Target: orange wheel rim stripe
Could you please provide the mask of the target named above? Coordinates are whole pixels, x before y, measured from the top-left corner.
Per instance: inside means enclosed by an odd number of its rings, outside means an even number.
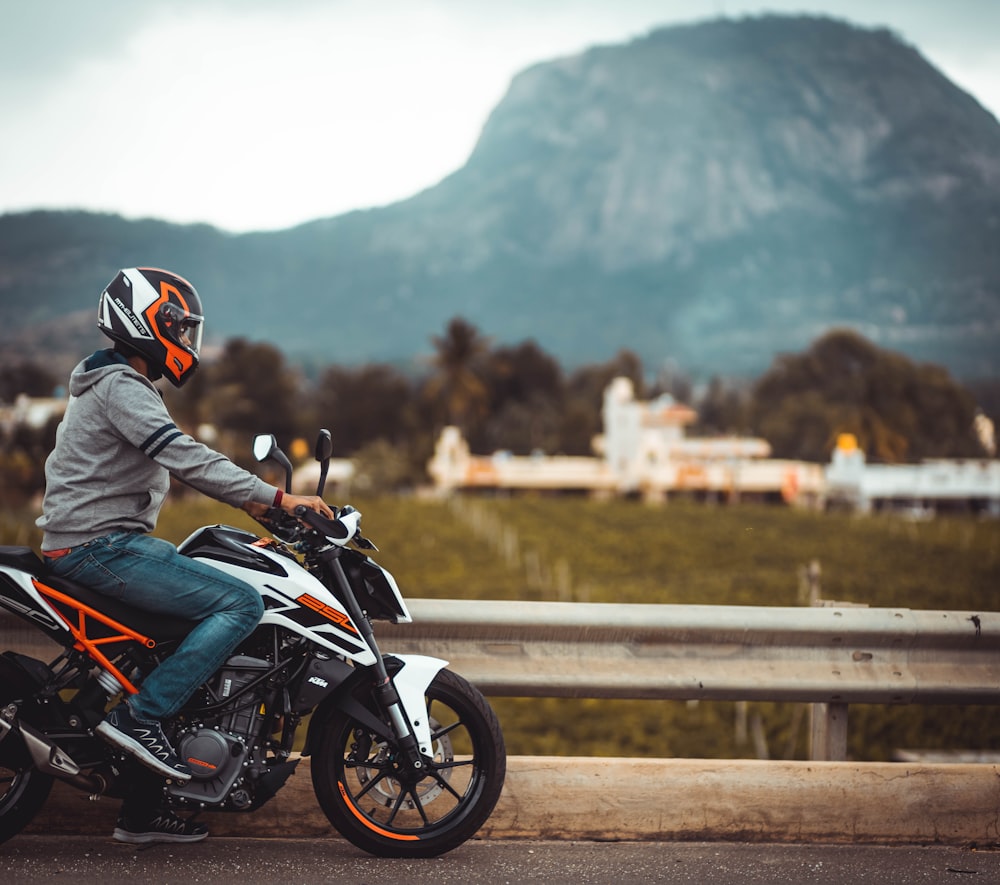
[[[419,837],[414,835],[396,834],[377,826],[360,812],[352,802],[343,783],[338,781],[337,785],[344,801],[351,813],[365,826],[369,829],[380,835],[390,839],[402,841],[419,841]]]

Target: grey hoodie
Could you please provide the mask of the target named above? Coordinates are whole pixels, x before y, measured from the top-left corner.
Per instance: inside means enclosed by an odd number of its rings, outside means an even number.
[[[69,386],[71,397],[56,436],[56,445],[45,464],[46,484],[42,515],[36,522],[44,531],[42,550],[53,550],[75,546],[116,530],[152,531],[169,486],[170,475],[211,497],[238,508],[249,501],[271,505],[278,490],[177,429],[154,385],[129,365],[123,356],[109,349],[93,354],[74,369]]]

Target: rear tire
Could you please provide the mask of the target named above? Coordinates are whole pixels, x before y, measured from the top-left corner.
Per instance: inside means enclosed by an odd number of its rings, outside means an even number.
[[[34,818],[43,806],[51,790],[53,778],[38,771],[34,766],[20,735],[12,732],[0,744],[0,843],[5,842],[22,831]]]
[[[319,804],[335,828],[357,847],[379,857],[422,858],[437,856],[457,847],[474,835],[490,815],[501,793],[506,773],[506,755],[502,733],[494,712],[479,690],[453,672],[444,669],[437,674],[426,691],[434,756],[421,780],[409,781],[396,761],[398,748],[338,709],[323,726],[312,762],[312,777]]]

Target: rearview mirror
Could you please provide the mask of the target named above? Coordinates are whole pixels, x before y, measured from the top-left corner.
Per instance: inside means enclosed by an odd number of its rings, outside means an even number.
[[[320,463],[320,475],[318,481],[316,494],[320,497],[323,495],[331,457],[333,449],[332,438],[331,432],[325,428],[319,431],[315,449],[315,459]]]
[[[328,429],[321,429],[319,433],[316,444],[315,451],[315,460],[321,462],[332,457],[333,450],[332,435]]]
[[[255,458],[259,463],[268,460],[275,460],[285,470],[285,492],[290,494],[293,468],[287,457],[278,445],[273,434],[261,434],[254,437],[252,449]]]
[[[264,462],[269,458],[277,447],[277,443],[273,434],[261,434],[254,437],[252,449],[254,457],[258,462]]]

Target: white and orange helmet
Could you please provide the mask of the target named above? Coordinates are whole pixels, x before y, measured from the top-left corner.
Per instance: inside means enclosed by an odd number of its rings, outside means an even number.
[[[176,387],[181,387],[198,367],[204,320],[200,298],[192,285],[182,277],[165,270],[150,268],[128,268],[120,271],[105,289],[100,298],[98,324],[102,332],[129,352],[137,353],[146,360],[153,378],[164,376]]]

